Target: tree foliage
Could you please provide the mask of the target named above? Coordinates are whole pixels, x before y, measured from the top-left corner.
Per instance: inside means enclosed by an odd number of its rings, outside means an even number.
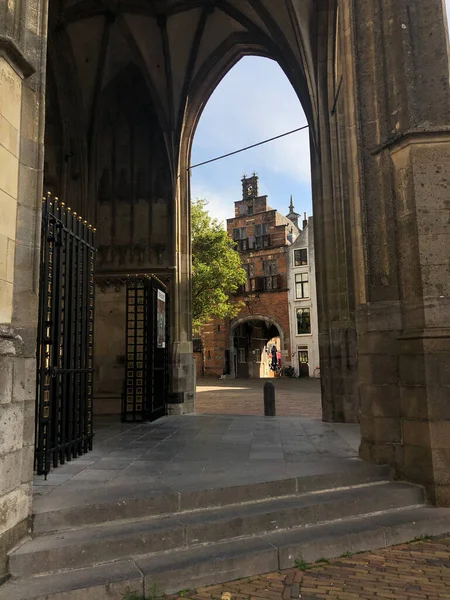
[[[192,293],[193,327],[197,329],[208,322],[213,318],[235,317],[241,307],[231,296],[246,280],[246,274],[241,265],[240,257],[236,249],[236,245],[218,220],[211,218],[207,210],[207,200],[196,200],[192,205],[191,219],[192,251]]]

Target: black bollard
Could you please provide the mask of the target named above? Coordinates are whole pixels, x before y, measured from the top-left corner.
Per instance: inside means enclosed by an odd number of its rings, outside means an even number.
[[[276,416],[275,399],[275,389],[273,384],[267,381],[264,385],[264,412],[265,416]]]

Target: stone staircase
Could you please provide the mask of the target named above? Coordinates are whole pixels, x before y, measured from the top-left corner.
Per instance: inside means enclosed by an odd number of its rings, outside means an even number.
[[[390,468],[371,466],[355,460],[347,462],[343,471],[224,487],[202,488],[193,484],[177,492],[150,483],[135,485],[131,491],[118,486],[56,495],[49,502],[39,498],[34,519],[33,536],[10,554],[9,565],[11,577],[0,589],[0,600],[97,600],[124,599],[128,593],[149,594],[155,585],[160,592],[173,592],[294,566],[297,559],[308,562],[405,542],[423,534],[432,535],[450,532],[450,510],[427,508],[423,489],[414,485],[392,481]]]

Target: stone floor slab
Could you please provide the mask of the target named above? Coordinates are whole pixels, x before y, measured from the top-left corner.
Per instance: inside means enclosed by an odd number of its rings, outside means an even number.
[[[268,418],[257,416],[207,415],[188,415],[175,417],[165,417],[153,423],[123,424],[115,417],[97,417],[93,451],[52,471],[46,480],[42,477],[35,477],[35,493],[40,499],[36,506],[39,513],[44,495],[46,504],[53,498],[80,490],[86,491],[119,486],[133,486],[146,483],[157,483],[177,489],[191,485],[196,489],[231,485],[234,480],[239,484],[247,481],[253,483],[300,476],[328,470],[334,461],[342,471],[351,460],[358,459],[354,441],[359,435],[358,425],[335,426],[299,416]],[[46,487],[50,488],[48,492],[38,490]]]

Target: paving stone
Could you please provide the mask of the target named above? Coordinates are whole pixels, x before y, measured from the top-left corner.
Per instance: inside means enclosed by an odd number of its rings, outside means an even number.
[[[237,415],[235,414],[264,415],[263,394],[263,388],[264,382],[260,380],[246,380],[245,385],[245,393],[243,395],[241,381],[237,385],[235,380],[221,380],[210,378],[198,378],[197,384],[196,409],[198,413]],[[295,416],[300,414],[305,417],[321,419],[320,381],[313,379],[309,380],[303,379],[300,384],[299,379],[280,379],[272,381],[275,385],[277,416]],[[265,427],[270,428],[270,423]]]

